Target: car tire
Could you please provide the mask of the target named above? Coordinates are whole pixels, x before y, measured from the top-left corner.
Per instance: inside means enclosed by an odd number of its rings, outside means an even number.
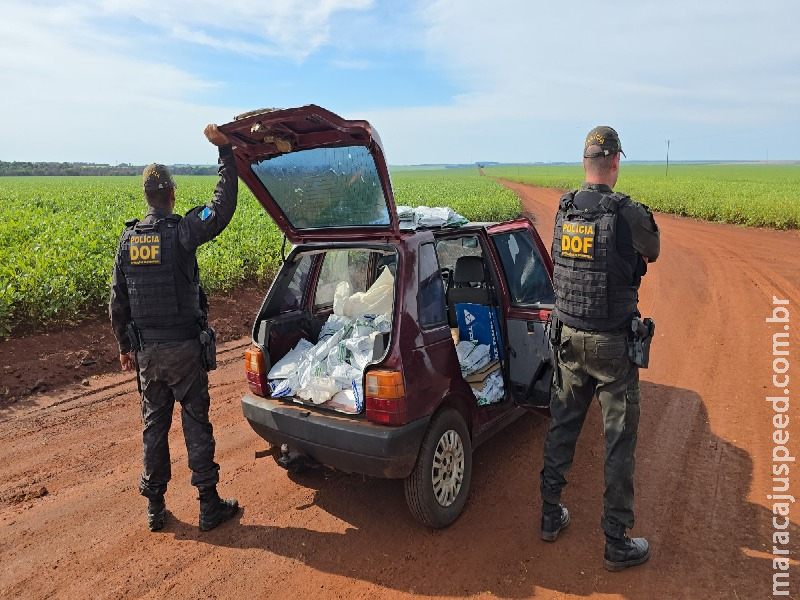
[[[404,481],[405,494],[408,506],[414,517],[427,526],[436,529],[447,527],[457,519],[464,507],[470,487],[472,464],[472,450],[470,437],[465,421],[459,412],[448,407],[435,415],[424,436],[414,469]]]

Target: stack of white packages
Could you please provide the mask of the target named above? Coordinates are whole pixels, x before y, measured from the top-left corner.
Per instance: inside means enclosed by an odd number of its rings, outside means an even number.
[[[483,384],[483,388],[480,390],[473,386],[472,391],[476,398],[479,406],[496,403],[503,400],[505,392],[501,371],[498,370],[491,373]]]
[[[456,346],[456,350],[461,370],[463,376],[466,376],[480,369],[490,362],[490,349],[488,345],[484,345],[472,340],[462,340]]]
[[[394,279],[387,268],[367,292],[350,294],[350,283],[344,282],[338,284],[334,298],[334,312],[323,325],[317,345],[302,338],[295,347],[273,366],[268,375],[272,397],[292,396],[317,404],[328,402],[338,405],[349,411],[360,412],[363,407],[363,395],[362,382],[364,369],[373,358],[373,351],[376,337],[391,331],[391,312],[393,301]]]
[[[397,210],[398,218],[400,222],[400,227],[403,229],[413,229],[414,227],[415,212],[413,208],[409,206],[397,206]]]
[[[463,377],[466,377],[480,370],[491,362],[490,347],[473,340],[462,340],[455,346]],[[472,391],[476,398],[479,406],[495,403],[503,400],[505,393],[501,370],[498,368],[486,377],[482,384],[476,382],[471,384]]]
[[[408,206],[397,206],[397,211],[401,229],[415,229],[418,227],[453,227],[462,225],[468,223],[468,219],[457,213],[448,207],[435,207],[419,206],[415,208]]]

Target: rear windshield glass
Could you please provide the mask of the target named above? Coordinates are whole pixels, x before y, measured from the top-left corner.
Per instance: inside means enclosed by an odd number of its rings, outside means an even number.
[[[367,148],[362,146],[333,148],[317,148],[289,153],[253,164],[252,169],[295,229],[310,229],[336,227],[389,226],[390,220],[386,201],[374,161]]]

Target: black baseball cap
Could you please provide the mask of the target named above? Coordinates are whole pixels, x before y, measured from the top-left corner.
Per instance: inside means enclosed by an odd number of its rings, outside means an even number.
[[[602,156],[607,156],[618,152],[624,154],[618,134],[614,129],[608,126],[597,126],[590,131],[586,138],[583,157],[592,158]]]
[[[143,189],[150,190],[176,188],[177,186],[169,170],[164,164],[153,163],[144,168],[143,174]]]

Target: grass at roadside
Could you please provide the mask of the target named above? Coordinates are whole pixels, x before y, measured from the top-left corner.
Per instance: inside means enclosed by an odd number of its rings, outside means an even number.
[[[670,165],[668,177],[663,166],[625,165],[623,160],[620,178],[615,188],[646,204],[654,210],[714,221],[719,221],[742,225],[770,227],[781,229],[800,229],[800,166],[766,165]],[[520,167],[493,167],[485,169],[486,175],[546,187],[568,189],[577,187],[584,180],[581,166],[524,166]]]

